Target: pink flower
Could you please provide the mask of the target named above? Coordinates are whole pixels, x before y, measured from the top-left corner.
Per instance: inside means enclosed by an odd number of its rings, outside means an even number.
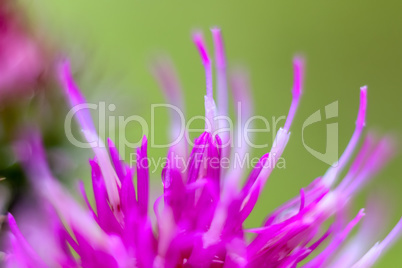
[[[376,141],[372,136],[368,136],[345,176],[340,180],[340,175],[350,161],[363,132],[367,102],[367,87],[361,87],[360,102],[355,131],[338,164],[300,191],[300,195],[279,207],[268,215],[262,227],[247,230],[243,228],[243,223],[253,209],[277,161],[284,151],[290,136],[290,130],[302,93],[304,66],[302,58],[295,58],[293,63],[294,71],[293,97],[284,127],[280,128],[270,152],[262,156],[258,164],[241,184],[243,171],[233,168],[224,169],[213,163],[232,153],[245,154],[249,148],[240,148],[233,152],[226,145],[231,137],[214,133],[225,125],[212,125],[196,139],[191,153],[187,157],[187,144],[180,142],[169,149],[167,162],[162,173],[164,193],[153,205],[157,221],[154,227],[151,223],[149,209],[149,171],[147,167],[147,138],[143,138],[142,144],[137,150],[137,166],[133,168],[122,162],[115,145],[109,139],[107,148],[101,144],[93,147],[95,157],[90,163],[92,170],[92,184],[96,209],[90,205],[82,184],[80,189],[88,208],[81,207],[59,183],[53,178],[45,160],[45,154],[38,135],[31,132],[16,148],[26,171],[44,203],[50,203],[56,213],[49,212],[49,221],[55,223],[47,230],[54,241],[48,245],[58,245],[57,254],[44,256],[36,250],[38,242],[45,248],[48,241],[29,242],[19,230],[13,217],[9,213],[10,247],[7,252],[6,261],[10,267],[219,267],[295,267],[303,261],[303,267],[370,267],[401,233],[402,221],[397,224],[384,240],[370,246],[365,254],[359,250],[348,252],[348,257],[339,252],[350,232],[366,213],[361,209],[353,219],[347,219],[347,211],[356,194],[389,160],[392,155],[392,144],[388,136]],[[216,115],[227,115],[227,104],[226,63],[220,30],[213,28],[218,95],[218,106],[213,99],[212,62],[200,32],[194,35],[194,40],[202,59],[206,74],[205,116],[211,123]],[[168,99],[178,107],[182,106],[180,86],[172,70],[160,64],[155,72]],[[62,63],[59,72],[63,87],[72,107],[85,104],[85,100],[72,78],[68,63]],[[252,114],[246,78],[239,74],[232,81],[234,99],[244,103],[244,115]],[[80,110],[76,115],[85,137],[89,142],[99,138],[88,110]],[[187,158],[190,164],[187,170],[173,160],[176,155]],[[364,249],[368,244],[360,244],[360,239],[351,239],[350,244]],[[245,232],[254,233],[252,239],[246,239]],[[172,125],[177,126],[177,118],[172,114]],[[172,126],[171,137],[175,137],[177,128]],[[134,187],[133,176],[136,176],[138,187]],[[311,252],[318,252],[314,257],[310,257]],[[321,243],[328,240],[326,247]]]

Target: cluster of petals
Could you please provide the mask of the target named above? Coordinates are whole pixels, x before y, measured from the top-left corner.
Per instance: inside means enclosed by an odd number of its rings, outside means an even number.
[[[371,134],[366,137],[360,150],[355,153],[364,129],[367,103],[367,89],[363,86],[360,91],[360,101],[355,130],[349,143],[336,165],[331,166],[326,173],[301,190],[300,194],[279,207],[269,214],[261,227],[246,230],[243,225],[259,199],[266,183],[290,138],[290,130],[302,93],[304,69],[304,61],[297,56],[293,61],[294,78],[290,108],[284,127],[279,129],[270,151],[262,157],[254,169],[246,176],[243,170],[222,167],[211,163],[234,154],[244,155],[251,149],[246,146],[239,148],[231,148],[227,146],[230,137],[223,132],[217,134],[225,125],[213,125],[196,139],[190,153],[184,140],[171,147],[162,174],[163,193],[154,203],[152,209],[149,203],[150,173],[147,167],[147,138],[143,138],[141,146],[137,150],[137,166],[132,167],[122,161],[116,146],[110,140],[93,148],[95,158],[90,161],[92,172],[92,188],[95,202],[92,206],[81,182],[80,191],[86,206],[81,205],[51,174],[38,133],[28,131],[15,147],[25,171],[45,209],[46,219],[40,232],[48,234],[40,241],[31,239],[20,231],[12,215],[8,213],[9,237],[9,246],[5,253],[6,267],[253,267],[370,267],[401,233],[401,220],[382,241],[362,244],[361,237],[371,236],[364,228],[349,239],[349,234],[365,214],[363,209],[350,219],[348,213],[355,195],[389,160],[394,152],[390,137],[374,138]],[[242,116],[252,115],[252,106],[247,78],[242,72],[230,77],[230,88],[227,82],[226,63],[224,48],[220,29],[212,29],[215,52],[214,67],[201,33],[194,33],[193,39],[205,68],[206,78],[205,117],[213,122],[214,117],[228,114],[228,89],[231,89],[235,102],[243,102]],[[180,85],[175,74],[165,61],[155,67],[154,72],[169,102],[184,109]],[[86,101],[73,80],[68,63],[63,61],[58,70],[61,83],[71,106],[85,105]],[[87,142],[99,139],[88,108],[82,109],[75,114]],[[189,160],[188,169],[178,165],[174,158],[176,154]],[[212,71],[215,66],[218,103],[214,102]],[[171,114],[171,139],[177,134],[177,118]],[[151,209],[157,218],[154,225],[151,220]],[[369,210],[366,220],[370,226],[371,215]],[[238,122],[237,128],[245,127]],[[355,249],[344,252],[347,247]]]

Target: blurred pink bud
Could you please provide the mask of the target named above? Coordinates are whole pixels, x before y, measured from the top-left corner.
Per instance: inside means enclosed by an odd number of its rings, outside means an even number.
[[[44,55],[41,50],[40,45],[28,31],[24,21],[21,17],[19,10],[14,7],[7,1],[0,2],[0,97],[3,103],[12,99],[16,99],[31,94],[37,85],[41,75],[44,71]]]

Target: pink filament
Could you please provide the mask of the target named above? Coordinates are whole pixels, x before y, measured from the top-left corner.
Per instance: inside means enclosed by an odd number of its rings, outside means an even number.
[[[226,64],[226,59],[223,41],[220,28],[213,28],[211,30],[213,37],[215,52],[215,63],[217,75],[217,81],[218,103],[218,110],[220,115],[228,115],[228,106],[227,108],[228,103],[227,99],[228,99],[227,89]]]
[[[330,168],[327,172],[324,177],[324,181],[326,185],[331,186],[336,180],[339,174],[343,169],[350,159],[353,153],[356,146],[360,139],[364,125],[366,113],[367,101],[367,87],[365,86],[361,88],[360,95],[360,102],[358,115],[355,130],[345,150],[340,158],[337,166]]]
[[[100,164],[100,165],[111,205],[116,213],[116,217],[120,217],[119,213],[120,201],[118,190],[121,184],[114,169],[111,164],[109,156],[104,144],[98,136],[96,129],[91,118],[90,112],[86,109],[80,109],[75,114],[77,120],[81,127],[85,137],[92,148]],[[59,69],[59,78],[72,107],[74,109],[80,105],[87,105],[86,101],[74,81],[70,69],[69,63],[66,61],[60,64]],[[97,145],[93,145],[94,140],[98,141]]]
[[[195,44],[198,50],[201,57],[201,59],[205,69],[206,81],[206,87],[207,97],[211,98],[212,100],[213,96],[212,73],[212,70],[210,58],[208,53],[202,33],[198,32],[197,32],[193,34],[193,41]]]
[[[293,61],[294,77],[294,82],[292,92],[292,101],[290,109],[285,123],[284,130],[289,131],[291,125],[297,110],[300,100],[301,95],[303,90],[302,91],[304,76],[304,60],[300,57],[295,57]]]

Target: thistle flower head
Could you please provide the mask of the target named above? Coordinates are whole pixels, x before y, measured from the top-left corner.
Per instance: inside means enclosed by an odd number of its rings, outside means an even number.
[[[30,243],[20,232],[12,215],[8,215],[10,230],[10,247],[7,252],[6,263],[11,267],[238,267],[295,267],[303,262],[303,267],[369,267],[401,232],[402,224],[401,220],[384,240],[376,244],[364,254],[360,251],[355,251],[347,258],[339,251],[350,232],[359,222],[365,214],[363,208],[349,221],[346,213],[356,193],[387,163],[393,152],[389,137],[375,140],[369,135],[345,176],[340,180],[340,175],[345,170],[362,135],[367,105],[367,90],[365,86],[360,91],[361,96],[355,131],[338,164],[329,168],[325,175],[316,179],[296,196],[269,214],[260,228],[244,229],[243,224],[259,199],[266,183],[290,138],[290,131],[303,90],[304,60],[298,56],[293,61],[294,78],[290,108],[284,127],[279,129],[271,150],[261,158],[259,162],[242,184],[244,171],[233,167],[222,168],[219,161],[233,153],[243,155],[248,151],[247,147],[232,149],[225,146],[232,137],[218,132],[225,124],[206,124],[206,131],[195,140],[193,149],[188,153],[187,144],[182,141],[169,148],[167,160],[162,172],[163,194],[153,203],[153,212],[156,216],[156,226],[152,225],[150,217],[149,190],[149,174],[147,152],[147,137],[143,138],[141,146],[137,150],[137,165],[132,167],[122,162],[116,147],[111,140],[93,147],[94,159],[90,160],[95,207],[91,206],[82,183],[79,188],[88,208],[81,207],[60,184],[53,178],[45,160],[45,154],[37,134],[31,133],[16,147],[26,172],[45,203],[50,203],[56,212],[49,216],[56,227],[51,230],[59,248],[58,254],[44,258],[35,249],[35,244]],[[212,29],[215,48],[218,106],[213,99],[212,62],[201,33],[194,33],[193,39],[201,57],[206,76],[205,121],[213,122],[216,115],[227,115],[228,106],[225,53],[220,29]],[[179,84],[174,73],[165,63],[160,63],[154,70],[167,99],[179,107],[183,105]],[[85,99],[74,82],[66,61],[59,68],[60,79],[71,106],[86,105]],[[230,79],[234,100],[244,102],[245,108],[242,114],[252,114],[252,106],[249,96],[247,78],[241,72]],[[75,114],[87,142],[99,139],[88,109],[81,109]],[[187,169],[173,160],[176,154],[188,159],[189,165]],[[170,118],[174,127],[177,123],[173,113]],[[358,239],[351,242],[363,248]],[[246,233],[252,233],[252,239],[246,239]],[[171,137],[175,136],[176,130],[173,126]],[[134,187],[133,176],[138,183]],[[242,123],[238,123],[238,128],[243,128]]]

